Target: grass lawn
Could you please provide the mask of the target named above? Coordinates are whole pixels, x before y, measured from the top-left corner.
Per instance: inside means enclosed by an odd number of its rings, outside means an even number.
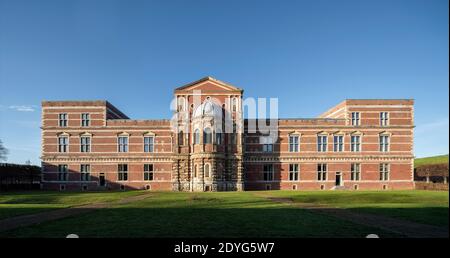
[[[10,193],[8,192],[0,194],[0,219],[17,216],[64,208],[96,202],[109,202],[118,200],[124,197],[141,194],[143,191],[115,192],[108,193],[102,192],[56,192],[37,191],[33,192],[16,192]]]
[[[448,154],[446,155],[441,155],[437,156],[420,158],[416,158],[414,162],[414,166],[417,167],[424,165],[438,164],[447,163],[449,162],[449,156]]]
[[[224,192],[212,193],[154,192],[149,198],[126,204],[116,204],[111,208],[107,208],[74,217],[47,222],[6,232],[0,232],[0,237],[64,237],[72,232],[83,237],[364,237],[368,234],[373,233],[385,237],[397,237],[401,236],[375,228],[359,225],[322,214],[316,213],[284,203],[273,202],[261,195],[292,198],[296,202],[316,203],[351,209],[360,212],[376,213],[434,225],[448,225],[448,192],[408,191],[365,192],[323,191],[309,192],[279,191],[267,191],[263,192]],[[116,200],[123,195],[133,195],[141,192],[92,193],[59,193],[38,192],[40,193],[20,194],[0,197],[0,203],[18,204],[20,207],[26,204],[59,205],[70,205],[86,202]]]
[[[310,191],[306,192],[300,191],[295,192],[291,191],[271,191],[266,193],[275,197],[292,198],[295,202],[317,204],[328,205],[334,207],[350,209],[359,212],[363,212],[388,216],[426,224],[449,227],[449,193],[441,191],[416,191],[356,191]]]

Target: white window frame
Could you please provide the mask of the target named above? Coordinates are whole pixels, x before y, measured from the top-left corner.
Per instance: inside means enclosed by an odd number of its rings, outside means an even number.
[[[288,140],[288,142],[289,152],[296,153],[300,152],[300,135],[294,134],[290,134]],[[292,142],[293,139],[297,139],[296,142]]]
[[[300,178],[299,173],[300,175],[299,169],[300,171],[299,167],[300,167],[298,163],[293,163],[289,164],[289,181],[300,181]]]
[[[380,177],[380,181],[389,181],[390,179],[390,164],[388,163],[380,163],[379,168]]]
[[[317,135],[317,151],[320,152],[327,152],[328,148],[328,136],[324,134],[321,134]],[[325,140],[325,141],[322,140],[326,139]]]
[[[89,127],[90,125],[90,114],[88,113],[82,113],[81,116],[81,127]]]
[[[384,134],[380,134],[379,137],[379,151],[382,152],[389,152],[390,150],[390,135]]]
[[[352,113],[351,111],[351,125],[354,126],[360,126],[361,124],[361,113],[357,111],[353,111]]]
[[[80,180],[83,181],[90,181],[90,178],[91,168],[90,164],[80,164]]]
[[[154,164],[150,163],[146,164],[144,164],[143,180],[146,181],[154,181]]]
[[[328,165],[325,163],[318,163],[317,166],[317,181],[323,182],[328,180]]]
[[[351,181],[361,181],[361,164],[359,163],[351,163],[351,167],[350,171],[351,177]]]
[[[125,135],[119,135],[117,138],[117,142],[118,152],[123,153],[129,152],[129,136]],[[125,142],[121,142],[121,139],[125,139]]]
[[[361,152],[362,150],[362,134],[354,134],[350,136],[350,151],[353,152]],[[354,138],[352,137],[358,137],[359,140],[356,142],[353,141]]]
[[[380,113],[380,126],[389,126],[390,115],[389,112],[383,111],[381,112]]]
[[[67,127],[68,125],[68,114],[66,113],[59,113],[58,116],[58,126],[61,127]]]
[[[344,150],[344,135],[339,134],[335,134],[334,136],[333,134],[333,151],[336,152],[343,152]],[[340,141],[336,141],[337,138],[339,138],[342,140]]]
[[[145,135],[143,138],[143,151],[146,153],[152,153],[154,152],[154,148],[155,136],[153,135]],[[148,142],[147,140],[148,138]]]

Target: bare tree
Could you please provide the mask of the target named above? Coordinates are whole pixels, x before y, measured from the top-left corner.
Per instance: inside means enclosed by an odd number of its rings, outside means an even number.
[[[0,161],[6,161],[7,159],[8,150],[5,146],[4,148],[2,141],[0,139]]]

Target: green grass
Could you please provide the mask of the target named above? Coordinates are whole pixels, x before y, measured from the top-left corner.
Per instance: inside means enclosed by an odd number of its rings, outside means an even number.
[[[262,196],[291,198],[296,202],[315,204],[320,204],[349,209],[357,212],[378,214],[428,224],[448,227],[448,215],[449,203],[448,192],[414,191],[385,191],[381,192],[355,191],[266,191],[262,192],[234,192],[202,193],[156,192],[146,199],[126,204],[115,203],[112,207],[73,217],[43,223],[6,232],[0,232],[0,237],[64,237],[72,232],[83,237],[230,237],[363,237],[371,232],[382,237],[397,237],[401,236],[375,228],[359,225],[323,214],[316,213],[285,203],[274,202]],[[0,212],[4,210],[1,205],[17,205],[19,210],[33,209],[34,205],[55,208],[50,205],[62,205],[57,208],[97,201],[114,201],[129,195],[139,194],[143,192],[83,193],[38,192],[30,193],[9,194],[0,196]]]
[[[447,163],[448,165],[449,159],[449,155],[447,154],[448,155],[443,155],[428,157],[420,158],[416,158],[414,162],[414,166],[417,167],[425,165],[438,164]]]
[[[71,232],[83,237],[226,237],[364,237],[372,232],[383,237],[396,237],[400,236],[376,228],[358,225],[327,216],[314,213],[283,203],[277,203],[248,192],[208,193],[195,193],[157,192],[153,196],[143,200],[123,205],[118,205],[113,208],[103,209],[82,215],[0,233],[0,237],[64,237]]]
[[[16,216],[37,213],[51,210],[71,207],[86,204],[97,202],[107,202],[116,201],[124,197],[136,195],[142,193],[142,191],[114,192],[107,193],[103,192],[52,192],[37,191],[33,192],[25,192],[1,193],[0,198],[0,219],[3,219]]]
[[[295,192],[291,191],[271,191],[266,193],[275,197],[292,198],[294,202],[324,205],[341,208],[350,209],[357,212],[376,214],[397,218],[420,223],[448,227],[449,213],[449,196],[448,192],[432,191],[359,191],[307,191],[309,192],[299,191]]]

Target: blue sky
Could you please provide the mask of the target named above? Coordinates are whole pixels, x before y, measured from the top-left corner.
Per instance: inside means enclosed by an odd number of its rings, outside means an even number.
[[[314,117],[346,98],[414,98],[416,126],[415,153],[418,157],[448,153],[449,108],[449,34],[448,0],[417,0],[293,1],[213,1],[137,1],[90,0],[82,1],[41,1],[0,0],[0,138],[10,151],[8,161],[22,163],[29,159],[35,164],[39,164],[40,146],[40,100],[66,100],[107,99],[133,119],[170,118],[169,104],[174,88],[208,75],[245,89],[245,97],[279,97],[279,117]]]

